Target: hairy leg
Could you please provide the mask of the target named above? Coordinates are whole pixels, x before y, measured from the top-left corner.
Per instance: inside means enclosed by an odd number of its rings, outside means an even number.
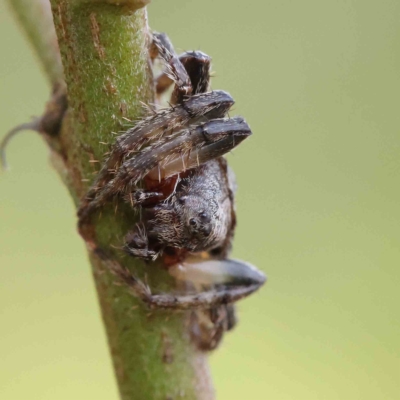
[[[227,304],[205,310],[197,310],[192,312],[190,320],[191,332],[191,339],[198,349],[202,351],[211,351],[217,348],[223,337],[224,332],[232,329],[237,324],[234,304]]]
[[[180,59],[176,54],[172,44],[165,33],[153,33],[153,40],[149,50],[150,57],[154,60],[158,55],[165,61],[165,70],[157,80],[160,81],[155,85],[162,87],[166,84],[168,85],[163,89],[157,89],[157,94],[161,90],[166,90],[170,84],[174,83],[178,91],[184,96],[190,95],[193,90],[190,78]],[[166,82],[172,82],[169,84]]]
[[[154,115],[143,120],[117,138],[114,147],[83,202],[78,213],[82,221],[88,217],[92,211],[104,203],[106,196],[101,193],[105,185],[112,180],[115,173],[119,168],[124,159],[151,143],[160,140],[164,135],[169,135],[175,130],[188,124],[195,124],[215,118],[223,118],[233,103],[233,99],[227,93],[220,91],[205,93],[209,88],[211,58],[204,53],[197,51],[187,52],[178,57],[175,52],[171,43],[167,36],[161,33],[154,33],[149,52],[150,57],[153,61],[158,55],[165,61],[166,71],[156,80],[157,93],[160,93],[174,82],[175,86],[170,103],[179,105],[170,109],[162,110]],[[193,99],[187,98],[187,94],[201,94]],[[100,192],[100,200],[93,201],[96,197]]]
[[[113,182],[113,176],[118,169],[123,159],[136,152],[141,148],[153,142],[161,141],[164,136],[170,135],[188,125],[201,123],[201,122],[224,116],[227,112],[234,102],[232,98],[228,93],[221,91],[215,91],[207,93],[201,94],[191,97],[180,105],[169,109],[160,111],[156,114],[141,121],[133,127],[117,138],[116,143],[109,157],[105,162],[94,183],[82,202],[77,214],[82,222],[90,216],[91,212],[101,206],[111,197],[119,191],[117,186]]]
[[[196,167],[212,159],[218,158],[231,150],[251,134],[250,128],[241,117],[229,119],[216,119],[190,129],[184,129],[174,135],[159,140],[158,144],[147,148],[122,164],[112,179],[102,187],[98,194],[80,208],[78,214],[82,221],[94,210],[100,207],[109,199],[119,193],[125,194],[147,175],[154,179],[165,179],[191,168]]]
[[[209,270],[211,281],[215,276],[216,281],[220,282],[214,289],[193,294],[184,295],[164,294],[152,294],[150,288],[140,281],[134,275],[115,260],[111,260],[103,250],[95,246],[92,251],[105,262],[113,273],[125,283],[131,290],[133,295],[139,298],[151,308],[181,310],[210,309],[222,305],[226,305],[237,301],[253,293],[261,287],[266,282],[266,276],[254,267],[247,263],[236,260],[212,260],[192,265],[186,264],[184,268],[186,272],[182,276],[188,277],[193,275],[190,269],[194,268],[196,274],[199,270]],[[210,263],[209,267],[206,266]]]
[[[201,51],[188,51],[179,56],[179,60],[185,69],[189,77],[192,88],[192,95],[207,92],[209,88],[210,80],[211,58]],[[157,96],[161,96],[174,82],[166,72],[162,72],[156,79],[155,83]],[[173,105],[182,103],[185,97],[185,93],[180,90],[178,85],[175,86],[169,103]]]

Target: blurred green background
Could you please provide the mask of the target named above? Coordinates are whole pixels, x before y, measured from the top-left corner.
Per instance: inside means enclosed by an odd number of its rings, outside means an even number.
[[[250,261],[269,274],[269,284],[259,293],[240,303],[240,325],[211,357],[211,365],[219,400],[268,399],[279,400],[400,399],[400,272],[400,189],[400,49],[400,1],[344,0],[273,0],[246,2],[219,0],[154,0],[148,9],[151,28],[168,33],[178,50],[200,49],[211,55],[216,76],[212,87],[229,91],[236,100],[234,113],[245,116],[255,135],[228,157],[240,183],[237,203],[239,222],[233,256]],[[47,148],[36,134],[27,132],[17,137],[7,149],[11,172],[0,176],[0,398],[10,400],[117,399],[117,391],[84,246],[76,233],[74,211],[68,194],[47,161]],[[31,116],[40,114],[50,91],[28,45],[3,2],[0,6],[0,135]]]

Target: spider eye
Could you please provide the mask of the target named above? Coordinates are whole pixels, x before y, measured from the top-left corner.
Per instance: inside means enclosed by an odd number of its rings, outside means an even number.
[[[196,226],[197,224],[195,218],[191,218],[189,221],[189,224],[192,226]]]
[[[209,222],[210,219],[207,213],[203,211],[198,214],[198,215],[201,221],[201,222],[206,223],[204,222]]]
[[[204,226],[201,229],[201,230],[204,235],[204,236],[208,237],[211,233],[212,229],[211,225],[208,224]]]

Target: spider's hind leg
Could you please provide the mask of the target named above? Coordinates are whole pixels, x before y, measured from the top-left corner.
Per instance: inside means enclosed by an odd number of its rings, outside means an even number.
[[[209,89],[210,81],[211,57],[200,51],[189,51],[179,55],[179,60],[185,69],[189,77],[192,87],[192,95],[202,93],[206,93]],[[155,82],[157,96],[161,96],[174,82],[166,72],[162,72],[156,79],[156,84]],[[172,93],[170,101],[171,104],[179,104],[183,102],[185,95],[179,88],[180,87],[176,85]]]
[[[210,310],[197,310],[192,312],[190,320],[191,328],[190,332],[192,341],[200,351],[211,351],[217,348],[223,337],[224,332],[232,329],[236,324],[235,306],[232,304],[228,304],[208,309]]]
[[[166,34],[162,33],[153,33],[153,39],[149,51],[150,57],[153,61],[158,55],[165,61],[165,71],[160,76],[156,85],[156,86],[165,87],[165,91],[171,83],[174,82],[178,90],[184,95],[190,95],[193,90],[190,79],[186,70],[182,64],[179,58],[176,54],[172,44]]]

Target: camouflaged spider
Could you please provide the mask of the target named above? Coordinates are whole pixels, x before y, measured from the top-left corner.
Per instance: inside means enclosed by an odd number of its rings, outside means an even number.
[[[156,80],[155,84],[158,97],[174,83],[169,109],[163,109],[144,119],[118,137],[95,182],[82,202],[78,213],[81,228],[92,214],[114,196],[122,196],[134,207],[142,207],[142,220],[133,227],[133,231],[127,234],[124,249],[131,255],[146,260],[153,260],[161,256],[172,275],[181,280],[192,282],[197,289],[196,293],[182,296],[167,294],[153,295],[147,287],[128,272],[114,263],[110,266],[132,289],[135,295],[151,306],[158,308],[185,309],[199,309],[191,315],[197,322],[194,329],[200,347],[206,349],[215,348],[225,330],[231,329],[235,322],[232,303],[254,292],[265,282],[265,275],[247,263],[228,259],[236,222],[234,207],[235,179],[223,156],[252,134],[249,127],[242,117],[226,118],[227,113],[234,102],[231,96],[223,91],[209,91],[210,73],[210,57],[200,51],[186,52],[178,57],[165,34],[154,34],[149,54],[152,62],[159,56],[165,64],[165,70]],[[98,248],[98,254],[106,260],[105,255]],[[204,314],[210,323],[204,323]]]

